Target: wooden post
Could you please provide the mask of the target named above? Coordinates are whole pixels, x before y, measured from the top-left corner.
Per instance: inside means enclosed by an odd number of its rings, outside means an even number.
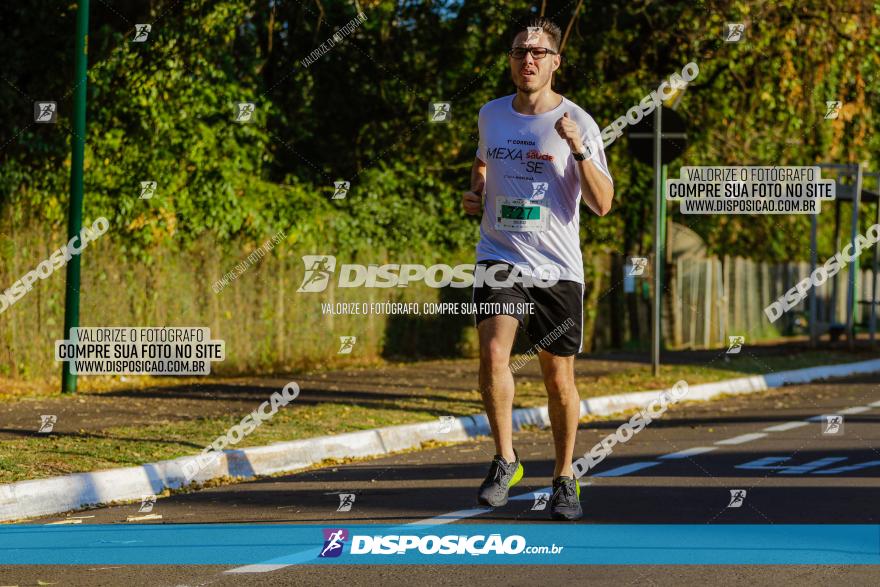
[[[705,286],[704,299],[703,342],[704,348],[710,348],[711,315],[713,294],[712,289],[712,272],[713,266],[712,259],[706,259],[702,264],[704,268],[704,282]]]

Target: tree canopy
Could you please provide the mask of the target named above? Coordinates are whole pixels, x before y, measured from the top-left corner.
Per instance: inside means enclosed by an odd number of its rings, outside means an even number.
[[[679,2],[445,1],[132,0],[112,3],[91,2],[84,217],[107,216],[134,252],[148,259],[155,246],[183,247],[206,232],[222,239],[241,237],[257,240],[284,228],[294,244],[332,243],[336,250],[457,250],[474,245],[476,224],[461,212],[458,195],[466,188],[477,139],[477,112],[484,102],[513,92],[505,53],[512,35],[528,16],[542,12],[569,30],[555,87],[606,126],[690,60],[699,64],[700,74],[686,91],[678,111],[687,120],[691,146],[669,171],[675,177],[679,165],[806,165],[821,161],[862,162],[877,170],[878,133],[874,133],[880,56],[879,7],[869,2],[836,0]],[[15,221],[64,225],[69,182],[75,3],[63,5],[28,0],[2,6],[4,70],[0,82],[0,108],[7,122],[0,131],[0,208]],[[623,137],[607,148],[617,193],[611,215],[583,222],[584,246],[631,254],[649,244],[652,213],[651,169],[631,159]],[[706,239],[710,251],[762,259],[803,259],[809,256],[807,216],[676,216]],[[59,102],[59,124],[34,124],[31,105],[40,99]],[[362,11],[367,19],[312,62],[303,61]],[[452,102],[450,124],[432,124],[427,117],[430,101]],[[239,101],[256,104],[254,123],[236,123],[233,113]],[[724,42],[727,22],[746,24],[743,42]],[[839,119],[824,120],[826,100],[844,102]],[[138,199],[140,181],[156,180],[156,198]],[[331,200],[336,180],[351,182],[347,199]],[[131,42],[138,22],[152,25],[147,42]]]

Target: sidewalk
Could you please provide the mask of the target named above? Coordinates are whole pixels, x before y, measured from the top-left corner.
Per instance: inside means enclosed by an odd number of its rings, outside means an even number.
[[[440,416],[463,417],[483,412],[477,384],[477,360],[463,359],[391,365],[375,368],[300,374],[286,376],[196,380],[130,380],[109,391],[88,391],[89,379],[80,380],[84,391],[74,396],[44,394],[2,403],[0,413],[0,483],[127,466],[195,454],[290,381],[296,381],[302,389],[298,398],[238,444],[236,448],[436,420]],[[740,355],[728,355],[721,351],[689,351],[664,354],[661,377],[653,377],[644,355],[618,353],[577,358],[576,373],[581,399],[644,389],[668,388],[680,378],[694,384],[759,373],[770,373],[822,364],[852,362],[876,357],[876,353],[806,352],[801,342],[782,345],[745,347]],[[537,360],[532,361],[516,373],[517,393],[515,408],[544,406],[546,399]],[[42,414],[58,416],[52,434],[38,434]]]
[[[0,485],[0,521],[19,520],[120,501],[129,501],[186,487],[190,479],[186,471],[194,471],[196,483],[222,483],[281,473],[286,473],[333,461],[376,456],[422,447],[424,443],[462,441],[490,433],[486,414],[474,414],[441,422],[435,421],[383,427],[345,434],[330,435],[249,448],[225,450],[201,469],[195,456],[188,456],[130,467],[55,477]],[[699,384],[690,383],[672,394],[686,401],[705,401],[727,394],[748,394],[786,385],[811,382],[817,380],[880,373],[880,359],[859,362],[811,367]],[[580,416],[608,416],[625,410],[649,407],[667,393],[663,389],[602,396],[581,400]],[[521,430],[526,426],[547,427],[549,423],[547,406],[515,409],[513,413],[513,430]]]

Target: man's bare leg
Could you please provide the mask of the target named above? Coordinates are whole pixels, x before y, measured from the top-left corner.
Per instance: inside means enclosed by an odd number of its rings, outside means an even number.
[[[580,402],[574,379],[574,356],[560,357],[540,349],[539,355],[544,381],[548,394],[548,408],[555,448],[555,460],[554,479],[560,476],[574,477],[572,466],[573,454],[580,413]]]
[[[512,410],[514,394],[514,379],[509,367],[510,355],[519,323],[513,316],[499,315],[482,320],[478,326],[480,357],[479,384],[483,402],[493,435],[497,454],[502,456],[510,464],[515,461],[512,442]]]

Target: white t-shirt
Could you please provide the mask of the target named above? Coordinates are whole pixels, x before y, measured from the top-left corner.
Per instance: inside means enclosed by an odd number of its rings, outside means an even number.
[[[560,279],[584,283],[583,265],[579,234],[579,205],[581,198],[579,170],[568,145],[555,130],[555,125],[565,112],[579,125],[585,146],[589,137],[599,137],[600,129],[590,115],[566,98],[553,110],[537,115],[525,115],[514,111],[512,104],[515,94],[488,102],[479,111],[479,145],[476,156],[487,165],[484,207],[480,231],[481,237],[476,249],[477,261],[497,260],[520,265],[524,274],[536,275],[535,267],[551,263],[561,267]],[[591,145],[597,152],[591,161],[611,180],[601,141],[593,140]]]

